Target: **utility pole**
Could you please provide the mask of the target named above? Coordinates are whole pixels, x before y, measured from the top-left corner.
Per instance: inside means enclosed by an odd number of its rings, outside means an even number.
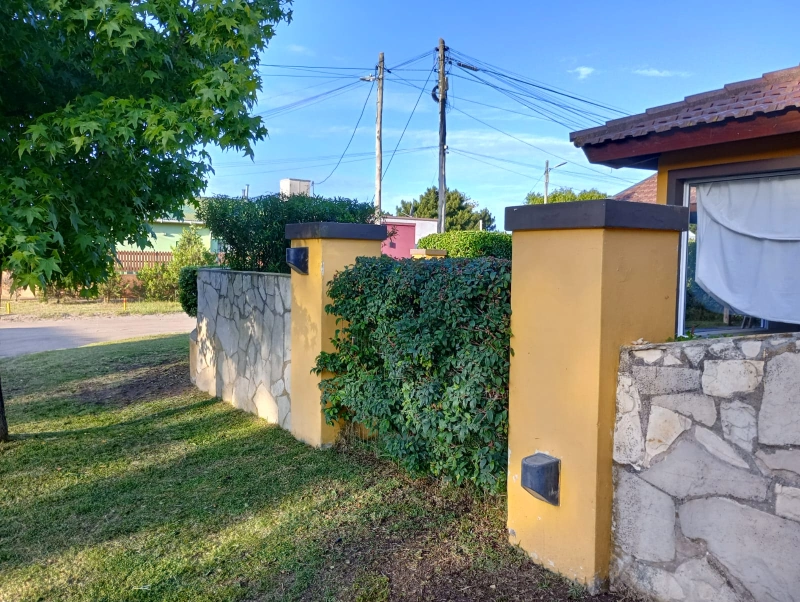
[[[383,101],[384,73],[384,53],[380,51],[377,69],[377,99],[376,122],[376,163],[375,204],[376,214],[380,214],[381,210],[382,196],[382,123]]]
[[[550,171],[558,168],[566,164],[566,162],[562,162],[551,169],[549,166],[549,160],[546,160],[546,164],[544,176],[544,204],[548,203],[549,177]]]
[[[550,170],[549,167],[549,160],[546,160],[546,163],[544,177],[544,204],[548,204],[549,175]]]
[[[446,208],[446,116],[447,79],[445,72],[446,49],[444,40],[440,37],[438,51],[438,71],[439,79],[438,83],[439,101],[439,169],[438,214],[437,232],[442,234],[445,230]]]

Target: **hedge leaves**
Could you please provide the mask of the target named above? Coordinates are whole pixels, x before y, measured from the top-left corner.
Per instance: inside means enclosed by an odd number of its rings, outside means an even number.
[[[325,309],[340,318],[333,353],[321,353],[316,370],[325,377],[320,385],[326,418],[354,420],[375,432],[386,451],[412,473],[429,474],[462,483],[469,480],[485,490],[502,491],[505,484],[507,460],[508,390],[510,343],[510,261],[496,258],[425,260],[398,260],[384,257],[358,259],[355,265],[339,273],[330,284],[329,295],[334,302]]]

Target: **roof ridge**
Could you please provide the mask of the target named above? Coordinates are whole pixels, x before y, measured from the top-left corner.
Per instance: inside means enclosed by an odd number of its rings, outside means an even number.
[[[645,135],[677,128],[749,116],[756,113],[769,113],[800,106],[800,65],[765,73],[761,77],[727,84],[722,88],[687,96],[683,100],[646,109],[643,113],[610,120],[604,125],[570,133],[570,139],[577,145],[598,144],[604,141]],[[775,85],[790,81],[787,89],[774,89]],[[750,92],[755,92],[751,98],[737,98]],[[667,118],[659,122],[659,118]]]

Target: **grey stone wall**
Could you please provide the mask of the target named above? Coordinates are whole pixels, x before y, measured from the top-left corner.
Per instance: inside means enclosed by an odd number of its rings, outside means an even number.
[[[659,601],[800,602],[800,356],[797,335],[767,335],[754,337],[713,339],[623,348],[617,391],[617,412],[614,439],[614,478],[612,587],[624,584]]]
[[[290,398],[291,378],[290,374],[291,354],[291,291],[289,275],[251,272],[241,272],[219,269],[200,269],[198,273],[198,302],[194,382],[199,389],[221,398],[236,407],[257,415],[286,429],[291,428]]]

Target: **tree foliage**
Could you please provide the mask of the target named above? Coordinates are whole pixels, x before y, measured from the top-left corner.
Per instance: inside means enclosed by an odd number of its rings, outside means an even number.
[[[602,192],[595,188],[585,189],[577,192],[573,189],[568,187],[560,187],[548,193],[548,203],[557,203],[578,201],[604,199],[609,198],[608,193]],[[526,197],[526,204],[544,204],[544,194],[536,192],[531,192]]]
[[[333,353],[321,353],[315,370],[323,376],[321,401],[327,420],[346,419],[362,424],[376,434],[380,445],[411,472],[438,476],[460,483],[469,481],[489,491],[504,491],[507,465],[508,391],[510,352],[510,303],[511,261],[489,257],[473,259],[395,260],[386,256],[378,258],[361,258],[333,278],[328,291],[332,302],[325,310],[339,318]]]
[[[285,237],[286,224],[313,222],[370,223],[375,220],[374,206],[370,203],[341,198],[330,199],[319,196],[294,195],[287,197],[276,195],[265,195],[245,200],[240,198],[216,197],[202,200],[197,214],[211,231],[212,235],[220,244],[220,249],[224,255],[224,264],[232,269],[282,273],[288,273],[289,269],[285,261],[285,251],[291,244]]]
[[[445,230],[479,230],[481,219],[483,223],[483,229],[488,231],[495,230],[495,219],[487,209],[478,209],[477,204],[466,195],[456,189],[446,191],[446,207]],[[438,187],[430,187],[419,198],[412,201],[402,200],[396,209],[397,215],[407,215],[424,218],[438,218]]]
[[[257,72],[259,54],[273,35],[276,24],[292,17],[285,0],[5,0],[0,3],[0,260],[0,269],[11,271],[15,285],[38,288],[53,280],[94,293],[113,268],[112,251],[117,244],[148,245],[148,222],[171,215],[181,216],[183,204],[203,190],[210,167],[205,145],[212,144],[252,156],[252,143],[268,134],[259,116],[250,115],[261,82]]]

